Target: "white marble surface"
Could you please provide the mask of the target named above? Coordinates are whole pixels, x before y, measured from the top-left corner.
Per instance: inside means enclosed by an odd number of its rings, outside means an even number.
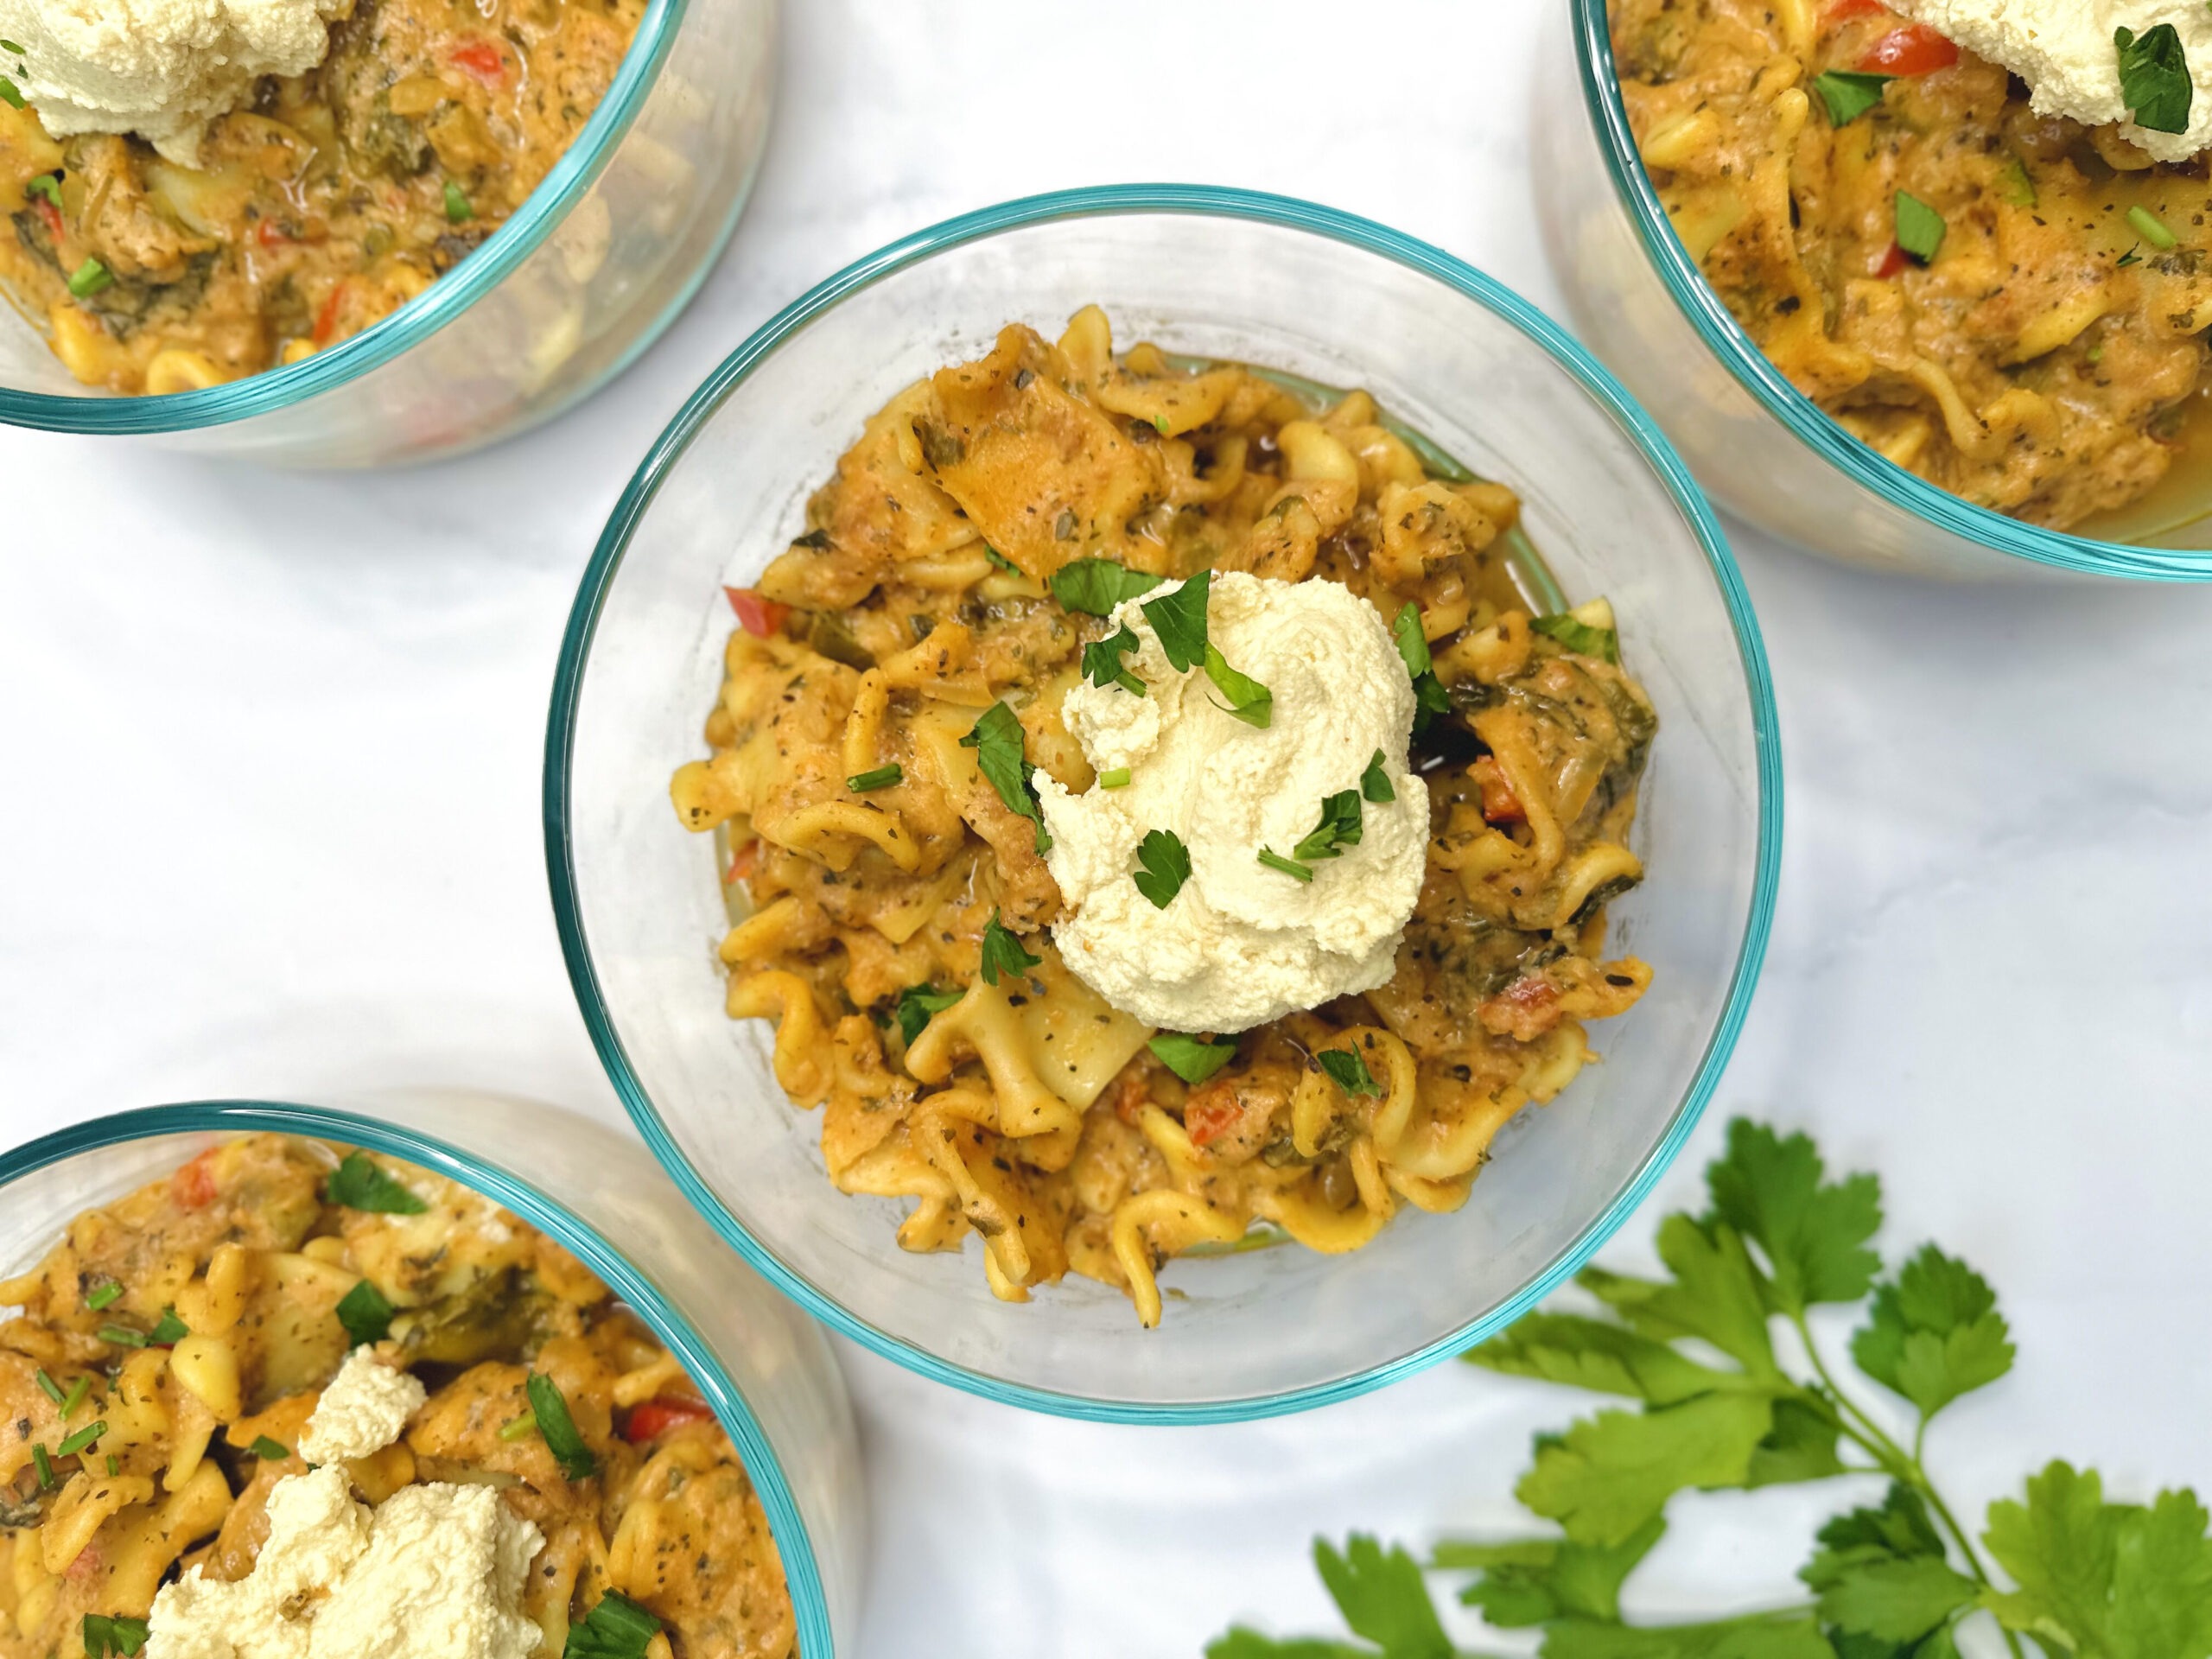
[[[1526,174],[1526,89],[1537,0],[1371,0],[1352,10],[1299,0],[1124,0],[1109,9],[1021,0],[790,0],[781,109],[758,200],[697,305],[626,378],[551,429],[454,466],[379,477],[277,477],[60,438],[0,431],[8,528],[0,546],[0,1137],[156,1099],[409,1084],[485,1084],[615,1113],[567,989],[544,897],[537,806],[550,669],[575,577],[631,463],[708,367],[804,285],[897,234],[995,199],[1077,183],[1157,177],[1238,184],[1306,194],[1427,237],[1549,305]],[[2206,1061],[2212,1054],[2212,588],[1936,589],[1825,567],[1738,537],[1779,681],[1790,804],[1783,893],[1763,989],[1713,1113],[1663,1198],[1685,1199],[1731,1110],[1812,1126],[1836,1155],[1886,1175],[1897,1246],[1936,1236],[1986,1268],[2015,1320],[2019,1369],[1938,1433],[1936,1462],[1975,1507],[2050,1454],[2101,1462],[2121,1491],[2212,1478],[2212,1227]],[[1171,1433],[1076,1425],[1013,1413],[931,1388],[847,1347],[870,1458],[875,1522],[865,1656],[1188,1654],[1235,1616],[1286,1629],[1323,1622],[1306,1540],[1358,1527],[1411,1538],[1504,1524],[1531,1428],[1564,1421],[1567,1400],[1450,1366],[1363,1401],[1281,1422]],[[1669,1544],[1649,1604],[1708,1609],[1783,1590],[1811,1510],[1789,1491],[1706,1509]],[[1639,1219],[1612,1255],[1632,1259],[1649,1231]]]

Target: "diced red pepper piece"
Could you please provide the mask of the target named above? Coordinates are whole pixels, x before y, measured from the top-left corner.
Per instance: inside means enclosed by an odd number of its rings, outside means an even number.
[[[454,49],[448,56],[454,64],[488,84],[495,84],[504,78],[505,59],[499,48],[489,41],[479,39],[470,41]]]
[[[1526,822],[1526,811],[1502,767],[1493,755],[1484,755],[1475,762],[1471,774],[1480,790],[1481,811],[1485,821],[1493,824]]]
[[[1923,75],[1952,67],[1959,60],[1960,50],[1955,43],[1923,25],[1913,23],[1891,30],[1878,37],[1861,57],[1858,67],[1863,72],[1910,77]]]
[[[1828,8],[1826,16],[1827,22],[1837,23],[1888,10],[1880,0],[1836,0],[1835,3]]]
[[[64,223],[59,209],[50,201],[41,196],[34,199],[34,205],[46,224],[51,237],[58,243],[64,234]]]
[[[1896,276],[1904,269],[1908,262],[1908,257],[1899,244],[1892,241],[1886,251],[1876,264],[1872,274],[1878,278],[1885,279]]]
[[[264,247],[291,244],[296,239],[276,220],[265,219],[260,221],[257,232],[257,238]]]
[[[1224,1090],[1218,1093],[1194,1096],[1185,1103],[1183,1123],[1193,1144],[1203,1148],[1229,1131],[1242,1115],[1242,1108],[1233,1090]]]
[[[748,880],[757,868],[761,844],[757,837],[747,842],[736,850],[724,880],[726,885]]]
[[[219,1196],[210,1162],[216,1154],[214,1148],[195,1157],[172,1177],[172,1196],[180,1206],[190,1210],[204,1208]]]
[[[327,345],[335,335],[346,284],[342,279],[334,289],[318,313],[311,336],[317,346]]]
[[[724,592],[741,626],[747,632],[759,638],[767,638],[779,632],[791,609],[789,606],[764,598],[754,590],[725,586]]]
[[[643,1402],[631,1410],[622,1427],[622,1439],[632,1445],[645,1444],[677,1426],[712,1419],[712,1410],[702,1402],[678,1396],[658,1396]]]

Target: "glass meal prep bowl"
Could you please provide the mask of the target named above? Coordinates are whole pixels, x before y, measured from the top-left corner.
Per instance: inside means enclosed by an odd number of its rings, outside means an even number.
[[[569,974],[604,1063],[650,1145],[727,1240],[802,1305],[842,1332],[920,1373],[992,1398],[1071,1415],[1163,1423],[1231,1420],[1295,1410],[1378,1387],[1502,1326],[1564,1280],[1635,1206],[1687,1136],[1726,1063],[1754,983],[1768,928],[1780,838],[1779,760],[1767,667],[1748,599],[1710,511],[1651,423],[1563,333],[1493,281],[1439,251],[1368,222],[1287,198],[1173,185],[1102,188],[1013,202],[923,231],[838,273],[773,319],[715,371],[647,455],[605,531],[571,614],[550,715],[543,798],[550,873]],[[1607,594],[1661,721],[1637,823],[1648,880],[1613,908],[1613,945],[1654,964],[1652,990],[1599,1039],[1605,1063],[1509,1128],[1467,1205],[1451,1216],[1402,1216],[1352,1255],[1274,1247],[1176,1262],[1162,1275],[1171,1302],[1160,1329],[1140,1330],[1121,1291],[1072,1275],[1020,1306],[995,1300],[974,1259],[901,1252],[890,1236],[900,1204],[842,1194],[824,1178],[817,1117],[791,1107],[770,1070],[770,1026],[728,1019],[715,946],[728,925],[714,852],[669,810],[669,772],[697,752],[730,624],[721,585],[747,582],[802,528],[805,498],[890,395],[940,365],[978,354],[1009,320],[1052,334],[1095,301],[1124,340],[1371,391],[1389,414],[1522,497],[1528,531],[1572,600]]]
[[[2115,543],[2050,530],[1977,506],[1900,467],[1847,433],[1769,362],[1716,296],[1677,238],[1643,166],[1618,90],[1604,0],[1565,0],[1547,21],[1534,105],[1536,200],[1548,253],[1580,337],[1648,408],[1717,503],[1748,523],[1802,547],[1855,564],[1968,580],[2076,574],[2167,581],[2212,581],[2212,549]],[[2203,523],[2171,538],[2203,538]]]
[[[626,367],[682,311],[729,238],[748,195],[766,142],[775,70],[776,0],[650,0],[630,47],[596,111],[537,189],[480,248],[392,315],[300,362],[201,390],[127,397],[79,385],[16,307],[0,302],[0,423],[57,431],[153,435],[166,447],[293,467],[365,467],[440,458],[488,443],[558,415]]]
[[[843,1382],[821,1331],[733,1260],[634,1141],[591,1121],[531,1102],[474,1093],[379,1096],[374,1118],[311,1105],[216,1100],[130,1110],[72,1126],[0,1155],[0,1265],[10,1274],[28,1270],[43,1256],[73,1217],[172,1174],[207,1147],[249,1134],[273,1132],[386,1154],[468,1186],[544,1232],[577,1257],[679,1360],[730,1438],[767,1516],[796,1614],[798,1654],[811,1659],[854,1649],[867,1527],[856,1433]]]

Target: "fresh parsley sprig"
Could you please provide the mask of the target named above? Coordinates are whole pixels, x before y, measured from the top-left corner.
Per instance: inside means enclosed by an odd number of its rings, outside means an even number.
[[[1141,868],[1131,875],[1140,893],[1157,908],[1164,910],[1173,900],[1191,874],[1192,868],[1187,848],[1172,830],[1155,830],[1147,833],[1140,842],[1136,852]]]
[[[1133,570],[1113,560],[1087,556],[1069,562],[1052,573],[1048,584],[1054,597],[1066,609],[1103,617],[1109,614],[1122,601],[1141,595],[1161,585],[1165,579],[1147,573]]]
[[[1449,695],[1433,671],[1433,656],[1422,626],[1420,608],[1416,601],[1408,601],[1397,613],[1392,624],[1393,638],[1413,684],[1416,701],[1414,731],[1417,734],[1425,729],[1436,715],[1449,711]]]
[[[1102,688],[1113,683],[1137,696],[1147,695],[1144,682],[1122,661],[1126,655],[1140,647],[1141,639],[1126,623],[1114,635],[1084,646],[1081,660],[1082,675],[1092,684]]]
[[[346,1156],[327,1180],[323,1197],[331,1205],[365,1212],[414,1214],[425,1213],[428,1206],[423,1199],[375,1164],[365,1154],[355,1150]]]
[[[894,1007],[893,1017],[906,1044],[911,1046],[936,1014],[945,1011],[960,1001],[965,993],[959,990],[941,991],[931,986],[911,987],[901,992]]]
[[[2123,102],[2137,126],[2151,132],[2181,133],[2188,130],[2193,101],[2193,81],[2180,35],[2173,24],[2166,22],[2138,35],[2125,26],[2116,29],[2114,40]]]
[[[1033,768],[1025,757],[1025,731],[1011,706],[996,701],[977,720],[967,735],[959,740],[960,746],[976,750],[979,768],[1009,810],[1034,822],[1036,854],[1041,857],[1052,846],[1031,777]]]
[[[2107,1502],[2099,1475],[2055,1461],[2026,1481],[2023,1497],[1993,1503],[1977,1541],[1933,1484],[1922,1455],[1929,1423],[1954,1402],[2006,1374],[2015,1352],[1992,1288],[1967,1264],[1929,1244],[1886,1276],[1871,1242],[1882,1220],[1879,1183],[1866,1173],[1831,1180],[1812,1141],[1738,1120],[1708,1173],[1708,1208],[1665,1217],[1656,1240],[1666,1276],[1646,1280],[1591,1268],[1578,1281],[1602,1312],[1536,1312],[1464,1357],[1489,1369],[1621,1397],[1636,1408],[1605,1410],[1538,1440],[1516,1496],[1555,1530],[1506,1542],[1441,1542],[1425,1570],[1473,1575],[1460,1596],[1494,1628],[1541,1630],[1543,1659],[1958,1659],[1958,1630],[1969,1620],[1993,1619],[2016,1659],[2024,1634],[2055,1659],[2212,1659],[2212,1542],[2206,1510],[2190,1491],[2164,1491],[2149,1506]],[[1749,1489],[1867,1473],[1888,1478],[1884,1500],[1840,1513],[1821,1528],[1801,1576],[1809,1596],[1796,1605],[1684,1625],[1633,1624],[1621,1617],[1622,1586],[1664,1534],[1668,1503],[1683,1490]],[[1316,1565],[1357,1641],[1274,1639],[1240,1626],[1210,1645],[1207,1659],[1454,1659],[1419,1563],[1402,1548],[1355,1535],[1343,1549],[1317,1540]],[[1896,1436],[1847,1388],[1812,1333],[1808,1309],[1866,1302],[1849,1352],[1859,1372],[1911,1408],[1911,1434]],[[1795,1335],[1787,1352],[1773,1340],[1777,1319]]]
[[[1041,957],[1027,951],[1017,935],[1003,925],[999,910],[995,910],[985,928],[981,947],[980,973],[986,984],[995,987],[1002,976],[1018,980],[1041,963]]]

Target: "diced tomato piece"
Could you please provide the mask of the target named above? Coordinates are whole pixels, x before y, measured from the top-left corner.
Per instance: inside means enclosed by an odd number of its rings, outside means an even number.
[[[505,60],[500,49],[491,41],[480,39],[468,41],[455,48],[449,55],[453,63],[488,84],[495,84],[504,77]]]
[[[276,221],[265,219],[260,221],[256,235],[259,243],[266,247],[290,244],[296,239]]]
[[[630,1444],[641,1446],[677,1427],[713,1418],[711,1409],[702,1402],[678,1396],[658,1396],[643,1402],[631,1410],[622,1428],[622,1438]]]
[[[1117,1085],[1114,1109],[1116,1116],[1125,1125],[1135,1128],[1142,1109],[1151,1099],[1146,1075],[1141,1068],[1131,1067],[1123,1072]]]
[[[1242,1116],[1242,1108],[1233,1090],[1224,1090],[1217,1094],[1192,1097],[1185,1105],[1183,1122],[1193,1144],[1203,1148],[1229,1131]]]
[[[317,346],[327,345],[334,336],[347,283],[341,280],[334,289],[318,313],[313,329],[312,338]]]
[[[763,598],[754,590],[725,586],[724,592],[741,626],[747,632],[760,638],[768,638],[779,632],[790,613],[790,606]]]
[[[59,209],[50,201],[41,196],[34,199],[34,204],[46,224],[50,234],[58,244],[64,233],[64,223]]]
[[[1484,755],[1474,765],[1471,774],[1480,789],[1481,810],[1485,821],[1492,824],[1526,822],[1526,811],[1494,755]]]
[[[217,1154],[213,1148],[194,1159],[172,1178],[172,1192],[175,1201],[184,1209],[195,1210],[205,1207],[217,1198],[217,1189],[210,1162]]]
[[[760,841],[756,838],[747,842],[736,850],[724,880],[726,885],[748,880],[755,871],[759,861],[760,847]]]
[[[1896,276],[1904,269],[1908,262],[1908,257],[1899,244],[1893,241],[1874,268],[1872,274],[1878,278],[1885,279]]]
[[[1826,18],[1831,23],[1840,22],[1888,10],[1880,0],[1837,0],[1827,10]]]
[[[1953,42],[1923,25],[1914,22],[1885,33],[1861,56],[1858,67],[1861,71],[1904,77],[1920,76],[1952,67],[1959,60],[1959,48]]]

